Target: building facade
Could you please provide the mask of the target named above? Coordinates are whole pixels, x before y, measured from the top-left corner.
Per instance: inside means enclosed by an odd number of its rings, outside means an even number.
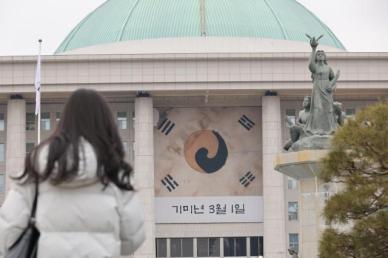
[[[166,1],[149,4],[145,1],[122,1],[110,0],[94,11],[70,33],[58,49],[56,54],[42,57],[42,138],[50,136],[59,120],[62,108],[70,93],[79,88],[96,89],[106,97],[115,116],[126,151],[126,158],[135,168],[134,183],[143,202],[146,216],[147,240],[134,257],[259,257],[272,258],[289,257],[287,248],[303,245],[299,233],[298,196],[298,182],[275,171],[272,163],[277,153],[282,152],[282,145],[288,138],[285,116],[295,120],[304,96],[311,94],[312,85],[310,73],[307,67],[310,47],[304,34],[324,34],[321,48],[326,51],[330,66],[342,71],[334,100],[342,102],[347,115],[352,116],[362,107],[388,98],[388,53],[348,53],[329,29],[294,0],[259,1],[236,5],[234,1]],[[0,57],[0,202],[11,185],[9,177],[22,170],[25,155],[35,145],[37,137],[37,120],[34,114],[34,78],[36,57],[28,56]],[[333,189],[323,187],[319,191],[325,199]],[[286,12],[282,4],[286,4],[298,19]]]

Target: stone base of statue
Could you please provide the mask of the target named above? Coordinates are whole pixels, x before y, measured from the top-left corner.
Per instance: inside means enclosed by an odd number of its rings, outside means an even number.
[[[326,150],[330,148],[330,144],[332,137],[331,135],[312,135],[310,136],[305,136],[297,141],[297,142],[293,143],[290,149],[291,151],[312,150]]]
[[[276,170],[292,178],[299,180],[299,220],[300,224],[299,233],[299,248],[298,257],[307,258],[314,258],[318,257],[318,250],[319,240],[321,233],[325,227],[325,223],[321,216],[325,203],[326,198],[329,196],[330,189],[330,185],[322,183],[317,177],[321,170],[322,162],[322,158],[327,154],[328,150],[303,150],[305,151],[291,152],[278,154],[274,164]],[[318,143],[321,139],[323,142],[325,138],[322,137],[316,138]]]

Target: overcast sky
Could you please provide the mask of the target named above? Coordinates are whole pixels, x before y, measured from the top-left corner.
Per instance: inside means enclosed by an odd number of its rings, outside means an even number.
[[[106,0],[0,0],[0,56],[7,55],[36,55],[38,47],[38,39],[43,38],[43,54],[52,54],[73,27],[84,17]],[[366,52],[388,52],[388,0],[297,0],[319,17],[337,36],[349,51]]]

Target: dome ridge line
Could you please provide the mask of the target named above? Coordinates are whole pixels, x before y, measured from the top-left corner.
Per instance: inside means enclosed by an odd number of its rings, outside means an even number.
[[[141,0],[136,0],[136,1],[130,9],[124,22],[120,30],[117,35],[116,40],[117,41],[118,41],[122,40],[123,34],[127,24],[128,24],[130,18],[134,10],[140,1]]]
[[[201,33],[200,31],[202,37],[206,37],[207,33],[206,32],[206,0],[199,0],[200,8],[200,27]]]
[[[271,5],[268,1],[269,0],[264,0],[264,3],[267,5],[271,12],[274,16],[282,32],[283,36],[285,40],[289,40],[289,37],[287,31],[286,31],[284,26],[280,20],[280,19]]]

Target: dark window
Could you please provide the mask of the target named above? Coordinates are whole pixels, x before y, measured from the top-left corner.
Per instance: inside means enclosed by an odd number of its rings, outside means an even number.
[[[220,239],[218,238],[209,238],[209,256],[220,256]]]
[[[288,218],[290,221],[293,220],[298,220],[298,202],[288,202]]]
[[[171,240],[170,238],[170,246],[171,250],[170,250],[172,258],[173,257],[181,257],[182,250],[181,249],[181,239],[176,238],[172,238]]]
[[[119,129],[127,129],[127,112],[117,112],[117,125]]]
[[[346,115],[349,116],[354,116],[356,112],[354,108],[349,108],[347,109],[346,110]]]
[[[290,234],[289,235],[289,248],[291,248],[297,251],[298,251],[299,245],[299,238],[297,233],[292,233]]]
[[[26,113],[26,130],[30,131],[35,130],[35,114],[33,113]]]
[[[0,193],[3,193],[5,190],[5,176],[4,174],[0,174]]]
[[[34,143],[26,143],[26,154],[30,153],[31,152],[35,145]]]
[[[169,247],[171,247],[170,252],[171,250],[171,257],[192,257],[193,255],[193,238],[171,238],[170,242],[171,246]]]
[[[198,238],[197,241],[197,256],[200,257],[219,257],[220,255],[220,239],[218,238]]]
[[[51,128],[50,113],[44,112],[46,113],[41,113],[41,126],[42,130],[44,130],[49,131]]]
[[[121,143],[123,143],[123,147],[124,149],[125,155],[128,155],[129,150],[128,146],[128,142],[124,141]]]
[[[157,238],[156,241],[156,257],[167,257],[167,239],[165,238]]]
[[[287,119],[294,124],[295,124],[296,120],[296,113],[295,109],[287,109],[286,112]]]
[[[2,113],[0,113],[0,131],[4,131],[5,126],[4,119],[4,114]]]
[[[182,257],[192,257],[193,255],[193,239],[191,238],[183,238],[182,241]]]
[[[288,220],[298,220],[298,202],[288,202]]]
[[[224,256],[246,256],[246,238],[244,237],[226,237],[228,238],[224,238]]]
[[[0,162],[4,162],[5,160],[5,145],[4,143],[0,143]]]
[[[354,108],[349,108],[345,110],[346,116],[346,118],[351,119],[353,119],[355,117],[356,111]]]
[[[297,181],[296,180],[292,178],[288,178],[288,189],[291,190],[292,190],[296,189],[297,183]]]
[[[263,237],[259,236],[261,237],[250,237],[250,255],[253,256],[258,256],[263,255]]]
[[[56,123],[59,123],[60,121],[61,116],[61,112],[56,112],[56,118],[55,116]]]

